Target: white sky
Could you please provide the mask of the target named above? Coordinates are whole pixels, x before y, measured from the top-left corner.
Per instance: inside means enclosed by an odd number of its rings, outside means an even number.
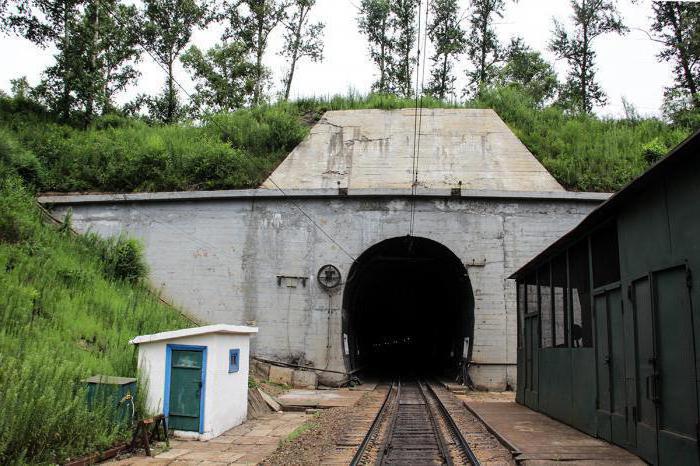
[[[598,63],[598,79],[608,96],[608,105],[595,110],[599,115],[622,116],[622,96],[632,102],[642,115],[659,115],[664,87],[672,83],[672,72],[669,64],[656,62],[659,45],[635,28],[650,30],[651,0],[643,0],[635,5],[629,0],[620,0],[619,7],[626,24],[632,31],[626,36],[609,35],[599,37],[595,43]],[[325,59],[321,64],[303,62],[298,66],[292,89],[292,96],[317,96],[347,93],[351,89],[366,94],[375,78],[375,70],[369,59],[367,43],[357,30],[357,0],[318,0],[312,16],[326,23],[325,40]],[[528,45],[540,51],[549,61],[554,62],[554,57],[547,49],[547,43],[551,36],[553,16],[568,22],[571,9],[568,0],[521,0],[517,3],[509,2],[504,18],[497,22],[498,35],[505,44],[514,35],[521,35]],[[0,88],[9,91],[10,79],[26,75],[32,85],[38,83],[43,69],[53,63],[53,50],[39,48],[22,39],[11,37],[0,37],[0,55],[5,57],[0,72]],[[162,70],[145,53],[139,67],[142,75],[137,84],[118,97],[119,102],[129,101],[137,93],[155,94],[161,89],[164,77]],[[285,65],[284,60],[277,54],[283,43],[278,30],[272,39],[265,61],[273,71],[275,88],[279,89]],[[192,43],[204,49],[213,46],[219,39],[222,27],[216,25],[195,32]],[[187,90],[192,89],[192,83],[184,69],[178,64],[176,78]],[[556,67],[561,79],[566,75],[566,64],[558,61]],[[463,58],[455,70],[462,76],[466,68],[466,62]],[[463,9],[468,5],[468,0],[462,0]],[[457,88],[462,89],[464,82],[460,80]]]

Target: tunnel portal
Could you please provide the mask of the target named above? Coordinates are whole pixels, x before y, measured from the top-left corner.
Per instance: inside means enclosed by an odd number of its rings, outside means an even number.
[[[365,251],[353,265],[348,276],[343,297],[343,326],[346,363],[351,371],[383,375],[399,373],[453,373],[458,370],[460,361],[469,360],[470,342],[473,336],[473,317],[474,299],[466,268],[455,254],[441,244],[430,239],[406,236],[384,240]]]

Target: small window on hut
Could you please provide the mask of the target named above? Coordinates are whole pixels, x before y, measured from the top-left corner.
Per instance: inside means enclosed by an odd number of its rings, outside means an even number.
[[[553,347],[553,324],[551,286],[550,265],[548,264],[539,269],[537,274],[539,287],[540,299],[540,312],[541,334],[541,348]]]
[[[616,225],[613,223],[593,234],[591,238],[591,253],[593,264],[593,287],[596,288],[616,282],[620,280],[619,254],[617,230]]]
[[[239,371],[240,363],[240,349],[230,349],[229,354],[229,368],[228,373],[234,373]]]
[[[567,325],[568,321],[567,316],[567,280],[566,255],[564,254],[553,260],[552,265],[553,308],[554,310],[554,347],[566,347],[568,343],[567,333]]]
[[[589,267],[588,248],[586,240],[581,242],[569,250],[569,275],[570,283],[569,285],[572,321],[571,334],[572,347],[592,347],[592,326],[591,303],[589,276]]]

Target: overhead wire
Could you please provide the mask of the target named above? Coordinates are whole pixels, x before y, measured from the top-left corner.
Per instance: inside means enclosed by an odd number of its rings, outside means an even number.
[[[354,263],[358,260],[350,253],[324,229],[297,203],[278,185],[270,175],[267,179],[282,195],[285,200],[294,207],[318,230],[332,243],[337,247]],[[162,63],[163,60],[157,52],[153,52],[139,41],[138,46],[145,51],[162,70],[168,73],[168,71]],[[114,20],[124,27],[128,28],[131,26],[126,26],[110,7],[108,4],[103,4],[107,11]],[[170,78],[185,94],[188,98],[192,99],[192,95],[172,76]],[[255,160],[247,155],[246,152],[238,152],[255,166],[260,168]],[[214,119],[209,120],[216,125],[224,134],[227,130]]]
[[[430,0],[426,0],[423,45],[423,61],[421,66],[420,60],[421,58],[420,35],[421,11],[420,12],[421,5],[420,1],[418,14],[419,24],[417,40],[418,46],[418,54],[416,74],[416,107],[414,121],[414,145],[413,168],[411,210],[409,232],[409,236],[413,236],[414,232],[415,222],[416,202],[418,183],[418,166],[420,154],[420,144],[422,125],[423,104],[427,50],[428,24]],[[419,91],[418,85],[419,77],[421,82]],[[417,132],[415,121],[416,116],[418,121],[417,126]]]

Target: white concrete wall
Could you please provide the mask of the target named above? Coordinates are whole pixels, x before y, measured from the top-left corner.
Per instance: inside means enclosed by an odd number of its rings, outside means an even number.
[[[145,383],[147,388],[146,405],[154,413],[162,413],[164,402],[166,362],[166,344],[207,346],[204,403],[204,426],[202,435],[189,432],[179,433],[184,436],[205,439],[213,438],[246,420],[249,365],[249,339],[248,335],[208,334],[140,344],[138,350],[138,364],[140,380]],[[239,372],[229,373],[229,349],[240,349]]]
[[[79,231],[92,230],[107,236],[125,232],[144,241],[154,287],[161,290],[164,296],[205,322],[257,325],[261,333],[252,339],[252,351],[261,357],[292,362],[310,362],[312,366],[344,371],[341,324],[342,289],[332,298],[330,320],[328,315],[329,298],[315,281],[317,271],[323,264],[336,264],[345,279],[353,261],[305,218],[290,202],[280,199],[244,196],[230,199],[162,202],[115,202],[103,204],[63,204],[53,207],[58,217],[71,207],[74,225]],[[479,198],[421,197],[416,200],[414,236],[429,238],[443,244],[467,264],[476,261],[479,266],[467,266],[475,297],[475,332],[473,342],[473,379],[480,386],[497,389],[515,385],[516,343],[516,301],[514,284],[505,278],[570,229],[602,201],[601,196],[565,194],[569,198]],[[321,196],[314,198],[298,198],[294,201],[355,258],[368,248],[384,239],[408,235],[412,202],[404,197]],[[310,277],[306,286],[287,287],[287,281],[278,286],[277,275]]]

